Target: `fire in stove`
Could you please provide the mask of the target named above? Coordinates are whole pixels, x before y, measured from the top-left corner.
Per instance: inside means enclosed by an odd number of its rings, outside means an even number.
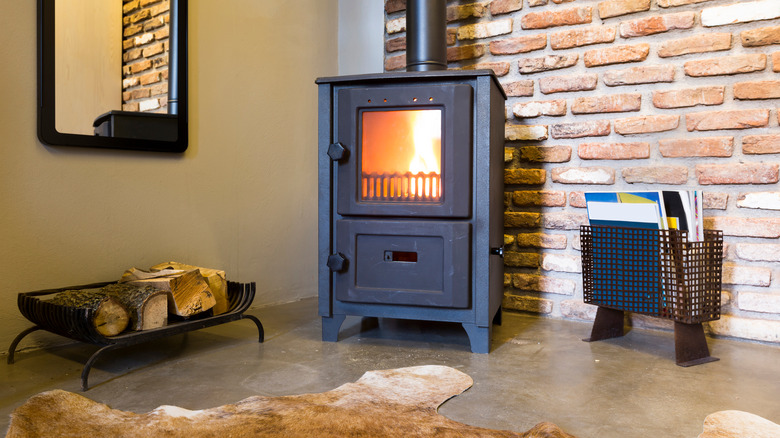
[[[363,201],[434,202],[440,201],[442,197],[441,171],[441,157],[442,125],[440,109],[422,109],[416,110],[367,111],[362,112],[361,134],[361,192]]]

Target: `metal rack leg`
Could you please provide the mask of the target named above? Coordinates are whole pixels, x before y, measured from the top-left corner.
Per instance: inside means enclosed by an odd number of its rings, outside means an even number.
[[[97,359],[98,356],[104,352],[118,347],[120,345],[114,344],[110,344],[112,345],[105,346],[101,348],[93,354],[85,364],[82,371],[81,378],[81,387],[82,391],[88,391],[88,376],[92,366]]]
[[[589,342],[624,336],[624,311],[607,308],[599,306],[597,310],[596,316],[590,337],[582,340]]]
[[[262,325],[258,318],[252,315],[242,314],[242,319],[249,319],[253,321],[256,325],[258,329],[259,335],[259,342],[262,343],[264,342],[264,330]]]
[[[15,350],[18,345],[23,338],[27,335],[35,331],[42,329],[42,327],[36,325],[21,332],[12,342],[9,347],[8,353],[7,364],[14,364],[14,356]]]
[[[720,359],[710,356],[702,324],[687,324],[674,321],[675,352],[677,365],[685,367],[716,361]]]

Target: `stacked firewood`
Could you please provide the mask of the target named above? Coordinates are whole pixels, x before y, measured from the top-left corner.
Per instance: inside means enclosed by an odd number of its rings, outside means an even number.
[[[100,334],[108,337],[117,335],[128,329],[135,331],[148,330],[162,327],[168,324],[168,315],[175,315],[186,319],[210,310],[214,316],[228,311],[227,290],[225,271],[200,267],[173,262],[168,262],[151,267],[148,271],[132,268],[127,270],[118,281],[99,288],[68,290],[57,293],[48,301],[57,305],[78,308],[88,308],[93,310],[91,323]]]

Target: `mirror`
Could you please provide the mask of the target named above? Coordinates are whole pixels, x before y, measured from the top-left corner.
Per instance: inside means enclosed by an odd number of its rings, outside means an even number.
[[[136,0],[38,0],[38,138],[45,144],[55,146],[75,146],[168,152],[183,152],[187,146],[187,0],[161,0],[140,2]]]

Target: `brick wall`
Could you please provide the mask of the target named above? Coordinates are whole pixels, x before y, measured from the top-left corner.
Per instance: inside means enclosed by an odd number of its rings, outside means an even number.
[[[587,222],[583,190],[677,190],[697,188],[704,190],[705,227],[724,231],[723,318],[707,328],[715,334],[772,342],[780,342],[780,154],[780,0],[498,0],[477,2],[448,0],[448,67],[494,69],[509,97],[506,108],[505,188],[505,308],[570,319],[591,320],[596,307],[583,304],[578,229]],[[386,71],[405,69],[405,0],[386,0]],[[670,327],[670,322],[633,316],[634,325]]]
[[[123,110],[149,112],[167,112],[168,90],[169,16],[169,2],[165,0],[123,0],[123,63],[122,67],[123,83],[123,92],[122,96]]]

